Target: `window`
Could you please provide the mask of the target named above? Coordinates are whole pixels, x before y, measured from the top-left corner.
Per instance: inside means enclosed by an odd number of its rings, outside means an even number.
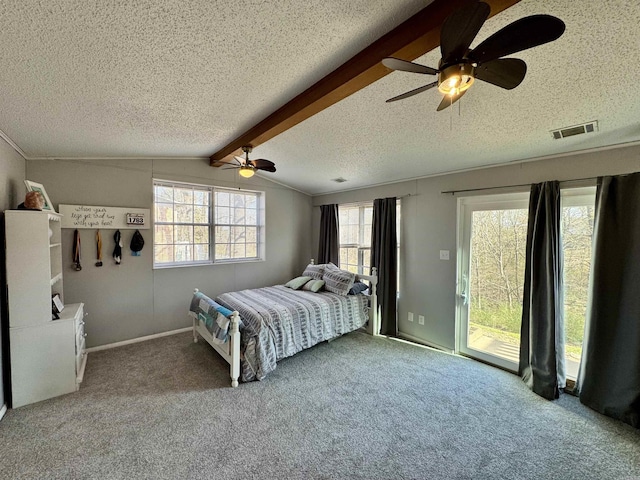
[[[370,270],[371,244],[371,236],[373,207],[372,203],[355,205],[339,206],[340,262],[340,268],[346,270],[359,274],[369,274]]]
[[[264,246],[262,241],[264,237],[263,204],[264,194],[259,192],[159,181],[154,181],[154,266],[172,266],[255,260],[263,259]]]
[[[371,246],[373,211],[373,202],[369,203],[344,205],[339,206],[340,264],[340,268],[359,274],[370,274]],[[398,266],[397,270],[398,274],[397,286],[399,292],[400,256],[400,217],[401,211],[400,202],[398,199],[396,215],[396,226],[398,250]]]

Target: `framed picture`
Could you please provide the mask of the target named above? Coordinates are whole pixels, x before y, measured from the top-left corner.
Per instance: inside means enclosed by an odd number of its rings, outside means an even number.
[[[49,198],[43,185],[38,183],[27,180],[24,181],[28,192],[34,191],[39,193],[42,195],[44,202],[43,211],[50,211],[55,213],[55,210]]]
[[[63,311],[64,307],[64,305],[59,295],[60,294],[53,294],[52,297],[52,319],[60,319],[59,314]]]

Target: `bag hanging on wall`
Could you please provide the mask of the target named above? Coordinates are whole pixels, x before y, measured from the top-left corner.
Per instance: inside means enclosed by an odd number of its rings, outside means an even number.
[[[130,248],[132,252],[132,256],[140,256],[140,252],[144,245],[144,240],[142,236],[138,230],[136,230],[131,240],[130,244]]]

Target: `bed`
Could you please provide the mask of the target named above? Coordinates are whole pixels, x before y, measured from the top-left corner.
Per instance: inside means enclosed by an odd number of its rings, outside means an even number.
[[[379,324],[377,312],[376,273],[374,268],[371,275],[357,275],[354,280],[369,282],[367,292],[350,295],[339,294],[324,290],[316,292],[292,289],[283,285],[226,293],[211,299],[195,288],[189,312],[193,322],[193,338],[196,343],[201,336],[230,364],[231,387],[237,387],[239,378],[243,381],[261,380],[274,370],[278,361],[324,341],[328,341],[355,330],[362,329],[373,335],[379,335]],[[312,260],[308,268],[314,264]]]

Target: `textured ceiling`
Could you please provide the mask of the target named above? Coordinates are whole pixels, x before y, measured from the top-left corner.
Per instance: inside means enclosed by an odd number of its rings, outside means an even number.
[[[422,0],[282,1],[84,1],[0,1],[0,128],[30,157],[65,157],[208,156],[430,2]],[[640,43],[640,3],[633,1],[524,0],[486,22],[473,46],[503,26],[528,14],[549,13],[564,20],[568,29],[558,41],[514,55],[526,61],[529,69],[523,84],[510,92],[478,81],[455,108],[436,113],[440,97],[435,89],[390,105],[383,100],[432,81],[427,77],[397,71],[255,149],[252,158],[265,157],[277,163],[278,172],[264,176],[312,194],[348,189],[426,175],[640,140],[640,94],[633,71]],[[554,142],[549,130],[598,119],[599,132]],[[417,62],[437,67],[439,51],[422,56]],[[349,182],[338,184],[330,180],[342,176]]]

